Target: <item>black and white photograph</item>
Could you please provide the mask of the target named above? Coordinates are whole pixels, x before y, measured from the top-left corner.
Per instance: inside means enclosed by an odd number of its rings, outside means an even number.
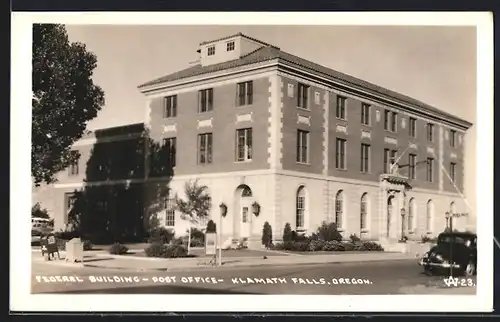
[[[136,311],[376,311],[487,311],[492,309],[493,266],[492,19],[487,13],[411,13],[257,13],[151,13],[13,14],[12,117],[12,170],[11,249],[11,309],[79,311],[131,310]],[[28,213],[31,208],[31,239],[28,244]]]

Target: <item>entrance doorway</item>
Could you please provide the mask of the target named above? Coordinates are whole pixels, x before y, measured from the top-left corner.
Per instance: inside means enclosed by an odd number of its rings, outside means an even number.
[[[252,219],[251,212],[251,206],[253,199],[252,190],[246,185],[240,185],[236,191],[236,196],[238,199],[237,205],[238,204],[237,212],[239,215],[239,238],[246,238],[250,237],[251,233],[251,223]]]

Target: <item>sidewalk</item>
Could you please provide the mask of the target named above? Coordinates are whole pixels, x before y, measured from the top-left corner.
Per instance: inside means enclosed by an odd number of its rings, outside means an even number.
[[[302,265],[313,264],[342,263],[386,261],[397,260],[414,260],[414,257],[407,254],[395,253],[374,252],[370,253],[353,253],[327,254],[300,256],[268,256],[266,260],[262,257],[223,257],[222,264],[222,268],[209,263],[210,259],[206,257],[196,258],[178,258],[174,259],[152,258],[132,256],[111,255],[101,251],[86,251],[83,266],[134,271],[178,271],[206,269],[215,269],[241,267]],[[65,252],[60,252],[61,259],[65,258]],[[64,263],[63,259],[52,263]]]

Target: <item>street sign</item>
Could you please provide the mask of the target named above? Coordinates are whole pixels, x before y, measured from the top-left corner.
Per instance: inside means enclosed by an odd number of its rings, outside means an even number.
[[[215,233],[206,233],[205,236],[205,254],[208,255],[215,255],[216,253],[217,238],[217,234]]]

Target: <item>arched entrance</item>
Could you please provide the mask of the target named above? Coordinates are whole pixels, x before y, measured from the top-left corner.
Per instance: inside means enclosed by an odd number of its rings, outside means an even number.
[[[387,200],[387,212],[386,233],[386,237],[388,237],[389,238],[391,234],[391,222],[393,217],[394,211],[393,212],[394,206],[394,196],[390,196]]]
[[[253,200],[252,190],[248,185],[242,184],[236,188],[235,195],[235,213],[238,219],[234,221],[235,226],[234,230],[240,238],[246,238],[250,237],[251,233],[251,228],[252,214],[251,207]]]

